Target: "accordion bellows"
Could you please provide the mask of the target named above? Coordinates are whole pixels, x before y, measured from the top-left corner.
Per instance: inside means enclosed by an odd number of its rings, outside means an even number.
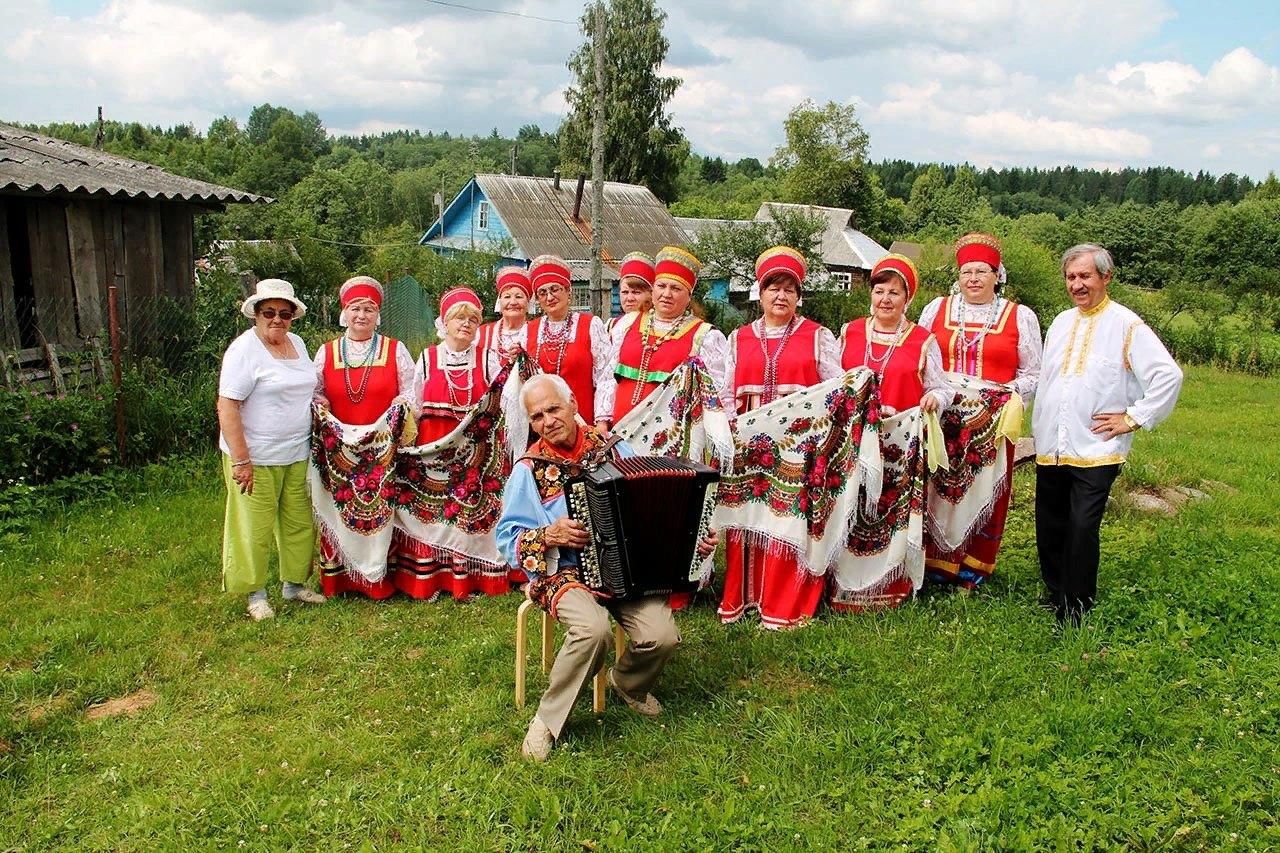
[[[666,457],[631,457],[606,462],[568,481],[565,492],[570,516],[584,524],[592,540],[582,553],[581,579],[587,587],[620,600],[697,590],[702,573],[702,561],[696,554],[697,543],[708,534],[717,498],[719,475],[715,469],[698,463]]]

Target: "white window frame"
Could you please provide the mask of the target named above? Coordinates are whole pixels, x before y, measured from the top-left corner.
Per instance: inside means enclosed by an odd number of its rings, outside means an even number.
[[[847,291],[852,290],[852,273],[845,271],[831,271],[829,275],[831,282],[835,285],[835,289]]]
[[[591,307],[590,288],[590,282],[573,282],[571,289],[571,309],[578,311],[589,311]]]
[[[489,226],[489,201],[480,201],[478,206],[477,223],[478,230],[487,230]]]

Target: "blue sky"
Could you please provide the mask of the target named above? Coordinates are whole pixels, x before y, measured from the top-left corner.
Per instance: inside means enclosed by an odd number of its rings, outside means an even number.
[[[1280,3],[1143,0],[684,0],[668,3],[669,71],[685,80],[670,108],[699,153],[766,160],[782,140],[782,120],[802,100],[853,102],[872,139],[872,156],[1002,166],[1170,166],[1262,176],[1280,167]],[[0,119],[14,121],[90,120],[101,103],[110,117],[156,124],[192,123],[199,130],[224,113],[243,120],[254,105],[267,101],[317,111],[330,129],[349,133],[406,127],[467,133],[513,132],[527,122],[554,129],[564,114],[565,60],[581,38],[575,26],[450,8],[419,0],[0,0],[0,42],[8,84],[0,90]],[[455,0],[467,4],[574,22],[583,7],[569,0]]]

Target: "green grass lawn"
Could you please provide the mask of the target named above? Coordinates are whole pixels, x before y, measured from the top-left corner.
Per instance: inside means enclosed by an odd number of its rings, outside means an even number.
[[[971,597],[930,590],[898,612],[858,617],[827,615],[805,630],[777,635],[746,624],[722,628],[707,605],[678,616],[685,642],[658,687],[667,712],[657,721],[640,718],[613,700],[599,720],[581,700],[562,744],[543,767],[523,763],[517,752],[543,677],[533,674],[529,709],[511,706],[515,595],[465,604],[345,600],[310,609],[280,606],[275,621],[254,625],[218,586],[222,491],[211,463],[192,476],[152,474],[139,492],[112,503],[81,504],[21,541],[6,540],[0,560],[0,848],[616,849],[1025,848],[1274,848],[1280,845],[1280,567],[1280,455],[1276,435],[1280,381],[1191,368],[1178,411],[1157,433],[1141,436],[1122,484],[1221,482],[1210,499],[1166,520],[1114,508],[1104,524],[1100,603],[1083,628],[1062,633],[1036,604],[1040,591],[1032,528],[1032,471],[1020,470],[1000,569],[987,590]],[[157,701],[135,715],[88,720],[90,705],[146,689]]]

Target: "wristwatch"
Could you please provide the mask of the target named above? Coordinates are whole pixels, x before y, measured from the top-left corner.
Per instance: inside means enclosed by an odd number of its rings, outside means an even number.
[[[1136,431],[1141,427],[1135,419],[1134,419],[1126,412],[1123,416],[1124,421],[1131,431]]]

